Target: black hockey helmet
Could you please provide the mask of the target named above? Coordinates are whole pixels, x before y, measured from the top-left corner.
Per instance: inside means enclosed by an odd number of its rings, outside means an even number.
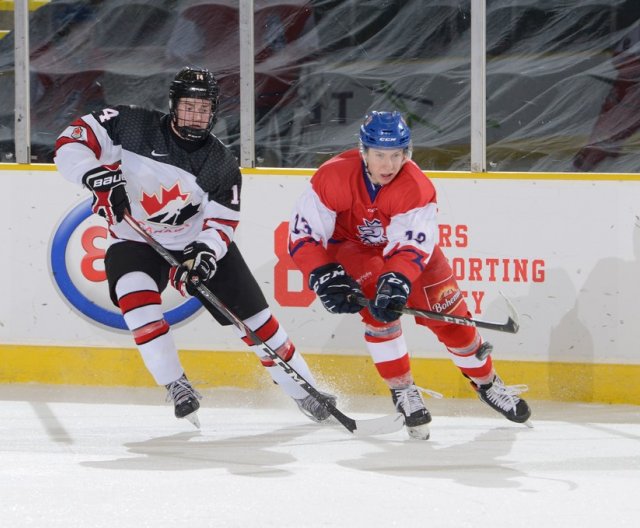
[[[185,67],[177,73],[174,79],[171,83],[169,91],[169,98],[170,114],[173,125],[178,132],[184,139],[196,141],[203,139],[209,134],[215,123],[218,109],[219,95],[219,89],[217,81],[214,77],[207,69],[199,68]],[[211,111],[208,122],[207,128],[198,128],[178,125],[177,113],[178,101],[183,98],[190,98],[205,99],[211,101]]]

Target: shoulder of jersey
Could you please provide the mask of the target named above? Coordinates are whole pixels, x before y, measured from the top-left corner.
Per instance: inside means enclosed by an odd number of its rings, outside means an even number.
[[[417,207],[426,203],[434,201],[436,197],[436,191],[430,179],[426,177],[417,165],[410,161],[403,166],[401,171],[391,185],[389,189],[394,191],[390,194],[387,193],[387,197],[396,196],[402,196],[403,207],[410,208]]]
[[[426,181],[431,182],[430,178],[426,176],[424,171],[413,161],[409,160],[403,167],[404,172],[411,176],[411,178],[415,179],[420,182]]]
[[[120,116],[128,118],[145,120],[152,119],[160,119],[164,114],[159,111],[137,106],[131,105],[117,105],[114,109],[118,111]]]
[[[361,157],[358,149],[354,148],[340,153],[326,161],[323,165],[327,165],[342,164],[353,163],[354,159],[360,161]]]
[[[346,176],[347,172],[352,170],[354,166],[358,168],[361,158],[357,149],[353,149],[339,154],[328,160],[321,165],[317,171],[327,175],[330,174]]]

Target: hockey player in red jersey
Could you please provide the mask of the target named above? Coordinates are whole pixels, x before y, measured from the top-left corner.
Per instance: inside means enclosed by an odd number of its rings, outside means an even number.
[[[174,402],[176,418],[186,417],[196,424],[200,396],[188,380],[181,365],[170,327],[162,315],[161,294],[169,282],[184,295],[200,295],[190,281],[196,276],[262,340],[311,384],[315,382],[303,357],[296,349],[283,328],[272,314],[262,293],[233,239],[240,218],[241,174],[235,156],[211,133],[218,109],[219,87],[213,75],[205,69],[184,68],[174,77],[169,90],[170,114],[123,105],[82,116],[67,127],[57,139],[55,162],[60,172],[66,179],[88,188],[93,194],[92,211],[107,219],[109,232],[105,266],[111,299],[120,308],[146,366],[158,384],[166,386],[169,400]],[[327,408],[310,395],[256,346],[248,336],[236,329],[240,338],[256,352],[274,381],[295,400],[302,412],[318,423],[330,417]],[[173,269],[123,221],[126,210],[183,264]],[[224,316],[205,302],[205,306],[221,325],[231,324]],[[325,394],[330,403],[335,403],[335,397]]]
[[[346,151],[325,162],[312,177],[310,185],[297,201],[290,222],[289,252],[296,264],[309,278],[309,287],[314,290],[327,310],[332,313],[359,313],[365,326],[365,343],[379,373],[389,387],[395,407],[403,413],[409,436],[428,440],[431,417],[411,374],[408,350],[402,332],[399,313],[393,309],[408,304],[415,308],[462,316],[471,316],[451,269],[438,244],[436,192],[432,183],[411,159],[411,133],[399,112],[371,112],[361,126],[359,148]],[[512,421],[522,423],[530,417],[529,405],[517,395],[524,390],[522,386],[506,386],[496,374],[490,354],[479,360],[475,354],[483,347],[490,349],[491,345],[483,341],[476,328],[415,317],[416,324],[428,327],[446,347],[462,374],[469,378],[480,399]],[[363,295],[373,300],[369,309],[364,309],[353,298]]]

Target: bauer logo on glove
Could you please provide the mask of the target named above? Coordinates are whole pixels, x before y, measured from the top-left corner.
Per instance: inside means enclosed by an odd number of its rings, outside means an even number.
[[[82,182],[93,193],[92,212],[105,218],[111,226],[123,220],[125,212],[130,211],[130,204],[128,195],[126,191],[126,181],[120,169],[120,163],[100,166],[87,172],[84,176]]]

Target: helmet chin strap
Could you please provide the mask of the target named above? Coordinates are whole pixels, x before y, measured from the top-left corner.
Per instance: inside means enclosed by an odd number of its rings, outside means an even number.
[[[209,132],[206,128],[182,127],[178,126],[172,118],[171,120],[171,126],[172,132],[182,139],[186,141],[190,141],[197,142],[204,140],[207,136]]]
[[[383,184],[375,183],[372,178],[371,174],[365,159],[364,160],[364,156],[362,156],[363,165],[364,169],[365,175],[373,187],[381,187],[385,185]]]
[[[205,139],[208,133],[206,129],[202,128],[198,128],[188,127],[179,127],[178,131],[180,135],[183,139],[194,141],[200,141]]]
[[[359,149],[362,161],[365,175],[368,179],[372,185],[376,185],[373,181],[366,161],[365,156],[366,149],[361,144]]]

